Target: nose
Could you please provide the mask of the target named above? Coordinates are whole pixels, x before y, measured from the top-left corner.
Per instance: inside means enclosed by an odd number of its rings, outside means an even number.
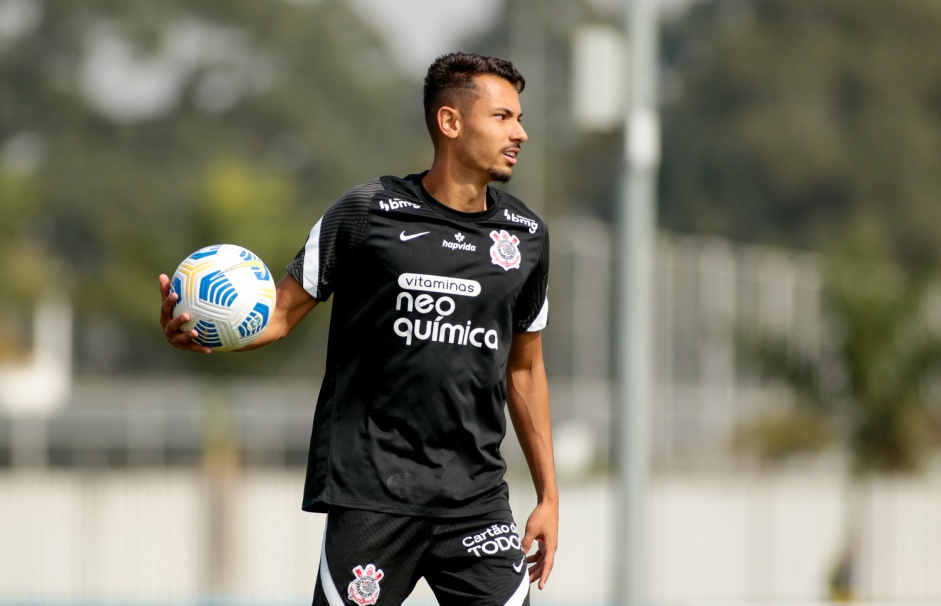
[[[519,142],[520,143],[524,142],[528,139],[528,135],[520,122],[517,122],[515,131],[510,138],[515,142]]]

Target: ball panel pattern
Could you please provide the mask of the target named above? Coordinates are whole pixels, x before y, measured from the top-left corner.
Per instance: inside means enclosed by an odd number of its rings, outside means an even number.
[[[186,330],[196,329],[200,335],[194,341],[218,351],[237,349],[253,341],[266,328],[276,303],[276,288],[270,272],[262,260],[249,250],[235,245],[221,244],[203,248],[190,255],[180,264],[171,280],[171,291],[180,295],[172,312],[174,317],[186,312],[191,318],[181,329]]]

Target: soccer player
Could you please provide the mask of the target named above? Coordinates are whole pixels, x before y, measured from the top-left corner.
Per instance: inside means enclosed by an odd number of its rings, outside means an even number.
[[[257,348],[285,337],[319,302],[335,296],[329,332],[326,369],[314,416],[303,509],[328,514],[313,605],[401,604],[423,576],[442,605],[529,604],[529,583],[544,587],[552,570],[558,531],[558,493],[554,474],[548,393],[540,334],[547,321],[548,236],[546,223],[518,199],[489,185],[510,180],[526,135],[519,96],[526,82],[510,61],[475,54],[453,53],[438,58],[430,67],[424,83],[424,111],[434,150],[432,166],[422,174],[372,179],[345,192],[318,221],[277,287],[277,307],[265,332],[245,349]],[[538,497],[521,537],[510,511],[500,446],[506,432],[505,405],[526,457]],[[167,340],[178,349],[211,352],[194,341],[197,331],[180,332],[188,317],[170,318],[176,294],[170,294],[168,276],[160,275],[161,321]],[[534,541],[539,549],[527,557]]]

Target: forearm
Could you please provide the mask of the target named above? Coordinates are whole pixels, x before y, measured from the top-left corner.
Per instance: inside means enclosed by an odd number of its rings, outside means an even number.
[[[513,426],[529,467],[536,492],[538,501],[558,501],[558,495],[555,474],[551,427],[551,419],[547,378],[541,355],[526,356],[527,364],[509,368],[507,375],[507,404]]]
[[[547,500],[558,500],[558,495],[555,477],[554,461],[547,390],[543,393],[537,388],[531,391],[514,391],[512,387],[508,397],[508,405],[513,426],[530,470],[537,498],[541,502]]]
[[[553,567],[554,557],[558,544],[559,497],[555,476],[547,379],[543,361],[540,334],[515,334],[507,369],[507,404],[512,422],[527,461],[535,488],[538,504],[529,517],[521,544],[524,552],[528,553],[534,541],[540,545],[535,555],[528,555],[530,583],[537,580],[540,589],[544,588]]]
[[[266,328],[254,341],[235,351],[247,351],[254,350],[284,338],[318,303],[317,299],[312,298],[290,274],[286,274],[277,284],[277,302]]]

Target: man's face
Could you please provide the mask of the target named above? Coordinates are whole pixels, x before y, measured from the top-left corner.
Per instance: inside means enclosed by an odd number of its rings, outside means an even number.
[[[472,168],[487,172],[491,181],[508,182],[512,176],[512,168],[516,164],[521,145],[528,137],[521,123],[522,112],[518,94],[513,85],[502,78],[490,75],[476,76],[477,93],[461,112],[464,119],[463,146],[462,161]]]

